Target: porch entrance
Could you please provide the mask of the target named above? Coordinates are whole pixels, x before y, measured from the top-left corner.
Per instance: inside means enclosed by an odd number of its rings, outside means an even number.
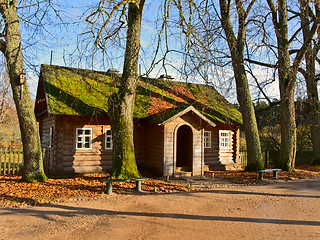
[[[177,131],[177,150],[176,156],[177,156],[176,160],[176,164],[177,170],[183,171],[192,172],[193,160],[193,135],[192,130],[189,126],[185,125],[182,125]]]

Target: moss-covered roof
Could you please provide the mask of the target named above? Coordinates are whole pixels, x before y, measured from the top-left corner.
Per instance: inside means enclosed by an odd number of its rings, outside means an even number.
[[[207,117],[213,122],[232,123],[242,123],[241,115],[238,110],[223,97],[211,86],[160,79],[141,78],[136,91],[136,99],[134,113],[134,118],[152,118],[154,122],[161,122],[169,118],[186,107],[191,105]],[[106,116],[108,111],[108,97],[113,93],[117,91],[117,79],[112,78],[107,73],[95,71],[79,69],[48,65],[41,65],[40,81],[43,81],[43,88],[49,114],[58,115],[89,116]],[[39,93],[38,88],[37,101]],[[39,84],[39,88],[42,84]]]

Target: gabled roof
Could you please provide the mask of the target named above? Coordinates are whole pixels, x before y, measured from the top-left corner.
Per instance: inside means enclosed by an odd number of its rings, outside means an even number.
[[[162,123],[164,125],[171,122],[185,114],[189,112],[193,112],[195,114],[203,120],[207,122],[207,123],[213,127],[214,127],[217,125],[214,123],[206,117],[196,109],[192,106],[189,106],[187,107],[174,115],[167,119],[166,120],[162,119],[163,120]]]
[[[117,86],[117,80],[120,76],[111,78],[106,72],[79,69],[48,65],[42,65],[40,75],[35,109],[36,115],[46,112],[53,115],[90,116],[106,116],[108,111],[108,99],[111,94],[118,91]],[[140,78],[136,91],[136,99],[134,113],[134,118],[151,118],[154,122],[161,123],[180,113],[190,106],[192,106],[197,115],[211,122],[234,123],[242,123],[241,115],[238,110],[216,91],[212,86],[161,79]]]

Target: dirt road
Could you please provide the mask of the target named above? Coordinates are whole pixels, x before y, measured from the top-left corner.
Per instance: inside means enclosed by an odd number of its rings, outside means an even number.
[[[0,209],[0,239],[121,239],[320,239],[320,178],[315,179],[297,180],[258,186],[229,185],[219,185],[207,191],[165,194],[143,194],[130,193],[126,195],[111,194],[97,199],[71,202],[37,207],[22,208]]]

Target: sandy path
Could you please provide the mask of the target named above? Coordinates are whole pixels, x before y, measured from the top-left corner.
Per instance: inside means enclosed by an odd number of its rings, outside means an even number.
[[[0,239],[320,239],[320,178],[309,180],[298,180],[259,186],[231,186],[217,187],[206,191],[198,192],[167,194],[149,194],[107,195],[99,199],[64,203],[39,207],[11,209],[0,209]]]

